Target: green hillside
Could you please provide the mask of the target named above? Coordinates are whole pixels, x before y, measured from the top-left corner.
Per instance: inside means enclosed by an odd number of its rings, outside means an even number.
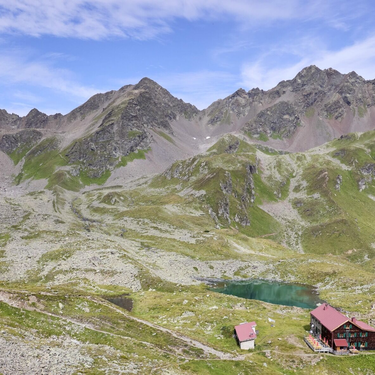
[[[214,293],[201,279],[237,279],[256,278],[314,285],[323,299],[350,316],[355,316],[371,324],[374,318],[375,266],[375,185],[375,132],[349,135],[304,153],[282,153],[267,147],[251,145],[233,136],[225,136],[205,153],[175,163],[162,174],[148,180],[140,180],[129,186],[105,186],[83,193],[58,179],[65,165],[52,139],[38,145],[26,154],[21,179],[48,178],[48,189],[5,200],[0,203],[13,211],[12,216],[2,223],[0,266],[4,276],[1,282],[0,328],[4,334],[22,341],[25,330],[31,332],[38,346],[51,339],[60,348],[60,340],[71,340],[89,360],[77,363],[77,374],[102,374],[109,365],[114,374],[129,371],[182,374],[293,374],[338,374],[373,373],[375,356],[368,354],[340,358],[313,354],[302,341],[309,327],[309,310],[272,304]],[[255,319],[259,333],[255,351],[248,353],[240,350],[232,336],[233,325]],[[125,295],[134,302],[130,312],[108,302],[106,298]],[[44,151],[49,159],[40,159]],[[276,321],[272,328],[268,318]]]

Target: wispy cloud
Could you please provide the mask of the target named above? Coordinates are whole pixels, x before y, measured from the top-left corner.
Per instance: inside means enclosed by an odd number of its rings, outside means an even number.
[[[230,57],[238,52],[242,52],[249,49],[253,44],[248,41],[244,40],[236,41],[228,43],[224,46],[212,49],[210,54],[214,61],[223,66],[232,65],[234,62],[228,62],[232,60]]]
[[[235,0],[228,1],[214,0],[166,0],[162,1],[148,0],[127,1],[121,0],[11,0],[0,0],[0,33],[19,33],[37,37],[44,35],[100,40],[111,37],[129,37],[141,39],[147,39],[152,38],[161,33],[171,32],[172,22],[176,17],[191,21],[202,20],[223,20],[231,19],[243,25],[250,26],[260,21],[308,20],[314,18],[322,18],[333,25],[341,28],[348,14],[353,16],[354,12],[350,12],[351,6],[345,10],[345,5],[353,5],[347,0],[333,0],[329,1],[317,0],[310,2],[303,0]],[[334,11],[336,6],[340,6],[341,11],[340,15],[336,20]],[[362,8],[356,5],[357,10]]]
[[[303,68],[310,65],[315,65],[322,69],[326,69],[331,67],[338,70],[343,73],[347,73],[351,71],[355,71],[366,79],[375,79],[375,73],[374,69],[375,63],[375,36],[371,36],[364,40],[338,50],[331,50],[324,48],[313,48],[309,54],[304,45],[295,45],[289,49],[293,54],[288,55],[284,49],[284,59],[281,54],[276,61],[287,61],[281,66],[276,66],[270,65],[271,59],[269,55],[261,57],[254,62],[244,64],[241,71],[243,84],[248,88],[258,87],[264,89],[269,89],[275,86],[282,80],[291,79]],[[301,53],[297,53],[298,49]]]
[[[28,91],[24,90],[20,91],[21,90],[15,90],[12,95],[13,97],[27,102],[27,103],[31,103],[28,105],[37,104],[43,102],[43,98]]]
[[[67,69],[63,69],[58,66],[58,62],[61,57],[54,54],[49,54],[42,56],[35,56],[31,51],[26,49],[22,51],[9,49],[3,49],[0,59],[0,98],[8,110],[21,115],[27,114],[32,108],[36,107],[40,110],[48,114],[52,114],[58,112],[66,112],[81,104],[93,95],[104,90],[82,84],[79,78],[74,73]]]
[[[375,72],[374,68],[375,64],[375,35],[361,41],[337,51],[325,51],[318,57],[312,60],[314,64],[323,68],[327,68],[332,67],[345,73],[349,72],[353,70],[367,79],[375,79]]]
[[[15,84],[22,83],[45,88],[72,95],[78,98],[88,98],[99,91],[94,88],[85,86],[77,82],[73,73],[66,69],[62,69],[54,66],[52,61],[45,58],[40,59],[36,59],[26,54],[19,51],[8,51],[0,56],[0,77],[3,84]]]

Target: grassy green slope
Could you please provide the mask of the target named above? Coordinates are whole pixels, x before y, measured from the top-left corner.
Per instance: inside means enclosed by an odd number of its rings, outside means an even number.
[[[89,177],[86,169],[78,162],[73,165],[69,165],[68,161],[65,155],[66,151],[69,147],[62,150],[59,147],[59,141],[54,137],[45,139],[26,153],[27,149],[23,154],[17,154],[17,159],[13,159],[16,165],[24,156],[24,163],[21,172],[16,176],[15,181],[18,184],[28,179],[38,180],[43,179],[49,180],[46,186],[47,189],[54,189],[57,185],[67,190],[78,191],[85,186],[93,184],[103,185],[111,175],[111,171],[107,170],[98,178],[93,178]],[[121,158],[115,168],[124,167],[129,163],[136,159],[145,159],[145,154],[150,150],[137,150],[137,152],[133,152],[128,155]],[[73,173],[71,168],[75,169],[79,172]]]

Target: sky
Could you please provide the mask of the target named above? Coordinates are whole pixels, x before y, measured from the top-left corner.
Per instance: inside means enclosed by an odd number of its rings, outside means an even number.
[[[375,79],[375,2],[371,0],[182,0],[0,0],[0,108],[24,116],[34,107],[48,114],[60,113],[66,114],[96,93],[117,90],[124,85],[135,84],[145,76],[156,81],[175,96],[202,109],[242,88],[247,91],[256,87],[266,90],[273,87],[282,80],[291,79],[303,68],[313,64],[322,69],[331,67],[343,73],[355,71],[366,79]]]

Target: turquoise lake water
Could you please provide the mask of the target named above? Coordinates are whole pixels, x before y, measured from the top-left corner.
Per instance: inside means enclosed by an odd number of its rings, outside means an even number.
[[[294,306],[311,309],[315,308],[317,304],[323,302],[319,297],[314,288],[309,286],[265,281],[264,280],[252,279],[253,280],[233,281],[227,281],[218,283],[210,290],[217,292],[249,299],[259,300],[275,304],[290,306]]]

